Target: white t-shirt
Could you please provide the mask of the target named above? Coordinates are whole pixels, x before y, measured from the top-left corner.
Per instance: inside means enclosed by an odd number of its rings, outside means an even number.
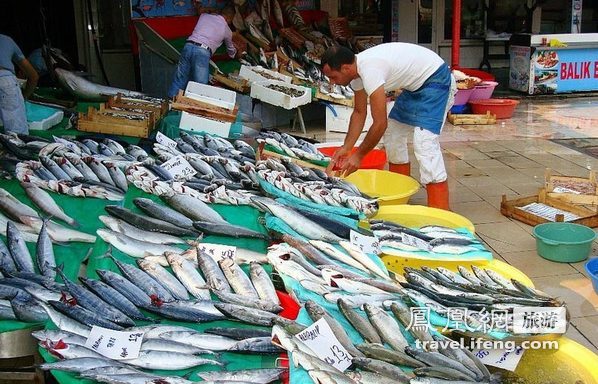
[[[394,42],[381,44],[368,49],[356,55],[357,70],[359,77],[351,82],[351,87],[355,90],[364,89],[368,96],[383,84],[385,91],[403,89],[410,91],[414,91],[420,88],[427,79],[444,63],[443,59],[434,52],[418,45],[407,43]]]

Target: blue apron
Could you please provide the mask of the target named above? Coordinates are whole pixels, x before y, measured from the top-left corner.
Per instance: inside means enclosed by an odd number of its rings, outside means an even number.
[[[420,127],[436,134],[440,134],[444,122],[449,95],[451,82],[451,73],[449,68],[446,64],[442,64],[424,83],[420,88],[415,91],[411,91],[403,90],[396,100],[394,105],[389,114],[389,117],[395,120],[408,125]]]

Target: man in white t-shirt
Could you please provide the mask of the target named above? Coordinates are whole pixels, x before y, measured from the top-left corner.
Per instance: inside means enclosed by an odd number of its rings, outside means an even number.
[[[408,136],[413,135],[414,152],[420,166],[420,182],[427,187],[428,206],[449,210],[449,201],[447,177],[439,141],[439,137],[448,111],[453,104],[456,87],[455,81],[446,63],[434,52],[418,45],[405,43],[387,43],[375,46],[356,55],[348,48],[337,46],[329,48],[321,58],[324,73],[332,83],[351,86],[355,92],[353,112],[350,119],[348,132],[343,145],[333,156],[329,169],[337,169],[346,175],[358,169],[364,156],[377,145],[382,136],[389,161],[389,171],[410,175],[410,166],[407,144]],[[363,141],[357,149],[351,152],[363,129],[367,113],[368,96],[373,122]],[[402,90],[389,114],[386,109],[386,91]]]

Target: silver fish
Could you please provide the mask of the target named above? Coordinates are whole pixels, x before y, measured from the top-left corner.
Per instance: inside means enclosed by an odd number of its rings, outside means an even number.
[[[126,96],[143,96],[143,94],[141,93],[124,89],[106,86],[91,82],[73,72],[58,68],[56,68],[55,71],[59,82],[62,87],[74,96],[84,100],[95,101],[106,101],[109,96],[115,96],[120,93]]]
[[[34,203],[37,206],[53,218],[61,220],[74,227],[78,227],[79,225],[76,220],[67,215],[62,209],[47,192],[31,183],[27,183],[23,182],[22,185],[27,195]]]

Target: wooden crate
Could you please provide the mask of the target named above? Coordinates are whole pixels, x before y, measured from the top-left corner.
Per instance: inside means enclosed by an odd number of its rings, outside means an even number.
[[[241,93],[249,93],[250,87],[248,81],[244,79],[240,79],[240,81],[235,80],[230,78],[225,75],[216,72],[213,76],[214,80],[223,85],[231,89]]]
[[[183,95],[183,91],[179,89],[179,92],[175,98],[174,102],[172,104],[172,109],[183,111],[216,120],[218,120],[235,123],[238,111],[238,106],[235,106],[233,110],[231,110],[189,97]]]
[[[113,116],[100,112],[92,107],[89,107],[87,114],[79,113],[78,125],[77,127],[78,131],[101,133],[127,136],[144,138],[148,138],[154,126],[150,124],[149,119],[137,120],[130,120]]]
[[[485,125],[496,124],[496,114],[491,114],[488,110],[485,115],[481,114],[456,114],[448,113],[448,120],[454,125]]]
[[[99,109],[98,114],[108,115],[116,113],[123,113],[132,116],[136,116],[145,118],[149,120],[151,126],[154,126],[157,120],[154,112],[148,110],[132,109],[124,108],[116,106],[109,106],[108,103],[101,103]]]
[[[551,169],[546,169],[545,176],[545,188],[548,196],[552,198],[557,199],[574,204],[587,205],[598,205],[598,183],[596,179],[596,171],[589,171],[589,177],[585,178],[569,176],[553,175]],[[566,188],[575,190],[574,185],[585,186],[587,190],[578,191],[582,193],[578,194],[571,192],[555,192],[555,188],[566,186]]]
[[[533,226],[551,221],[534,214],[517,208],[522,207],[532,203],[541,203],[579,216],[580,218],[569,222],[588,226],[593,228],[598,226],[598,211],[579,206],[557,199],[547,196],[545,188],[540,188],[538,195],[533,196],[514,199],[515,200],[507,200],[506,195],[502,196],[501,206],[500,210],[503,215],[507,217],[512,218]],[[564,221],[563,214],[557,214],[554,221],[559,222]]]
[[[127,109],[140,110],[145,110],[153,112],[155,115],[155,120],[159,120],[161,117],[167,113],[169,108],[169,104],[167,100],[163,100],[160,104],[152,102],[139,99],[133,99],[124,97],[121,93],[116,96],[110,96],[106,105],[108,107],[115,107]]]

